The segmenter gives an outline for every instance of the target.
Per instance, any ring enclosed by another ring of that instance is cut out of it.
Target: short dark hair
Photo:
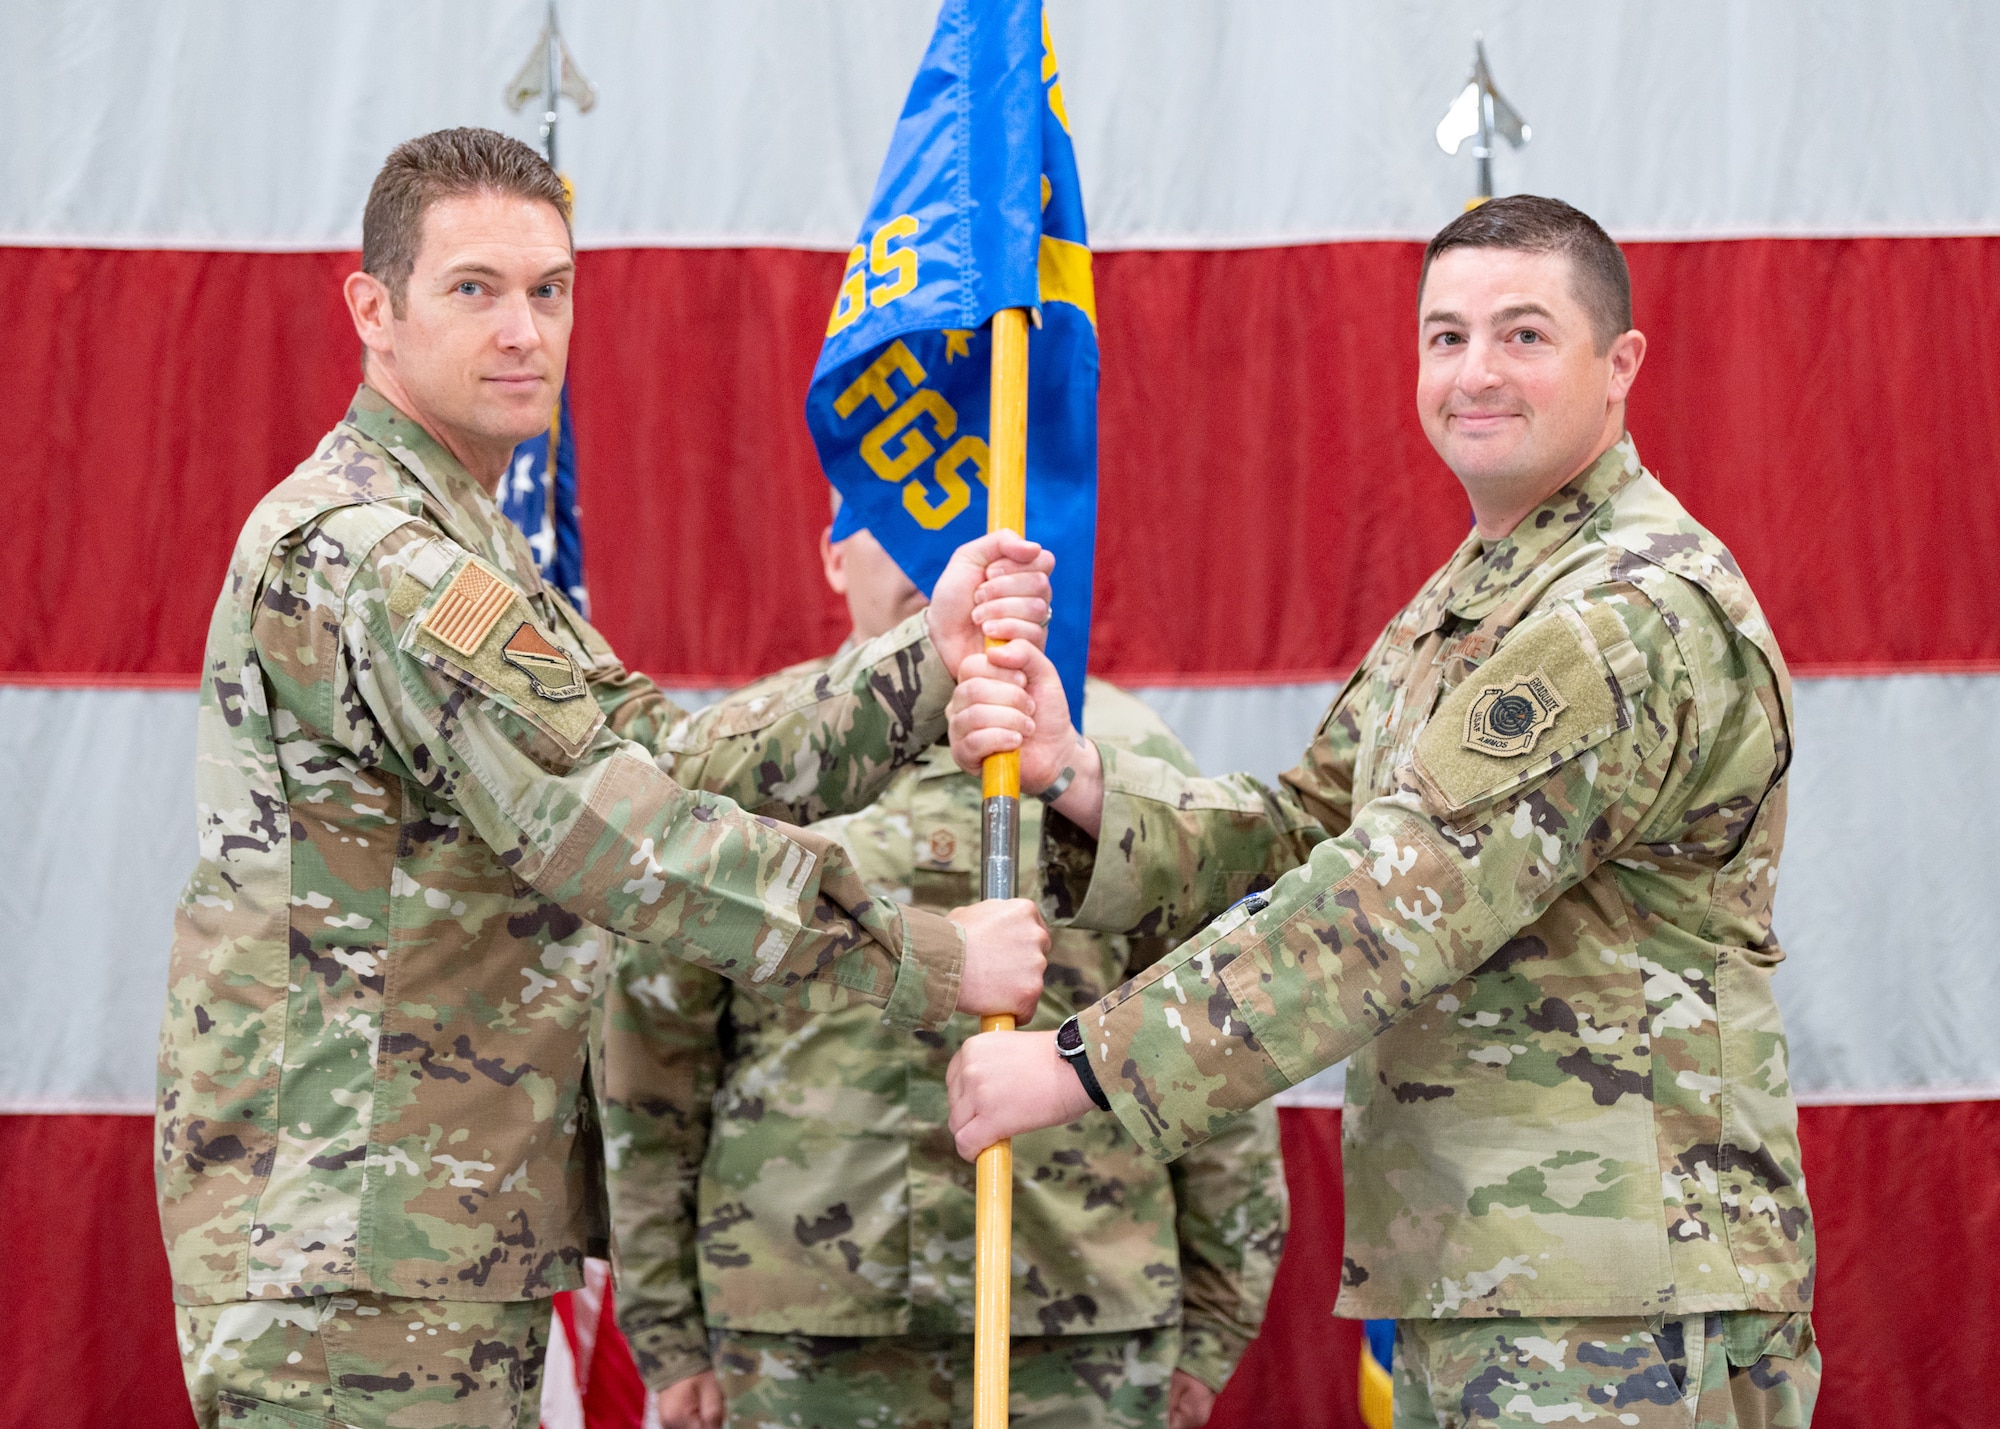
[[[1419,286],[1420,299],[1430,266],[1442,253],[1457,248],[1490,248],[1562,255],[1569,259],[1574,277],[1574,294],[1590,316],[1597,351],[1605,352],[1616,338],[1633,327],[1630,276],[1622,251],[1594,219],[1562,200],[1532,195],[1512,195],[1489,200],[1453,219],[1431,239],[1425,251]]]
[[[523,142],[486,128],[463,127],[436,131],[402,143],[390,152],[372,185],[364,211],[362,268],[389,289],[394,313],[401,316],[421,239],[423,217],[430,206],[441,198],[488,192],[547,202],[561,215],[567,234],[571,226],[570,201],[562,179],[539,153]]]

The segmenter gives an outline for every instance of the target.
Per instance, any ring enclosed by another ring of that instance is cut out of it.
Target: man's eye
[[[534,290],[534,297],[545,299],[552,299],[559,296],[559,290],[556,284],[544,284]]]
[[[1524,330],[1516,335],[1520,341],[1527,344],[1539,343],[1542,339],[1541,335],[1533,330]]]
[[[479,285],[473,280],[463,280],[456,285],[455,291],[462,295],[475,296],[479,294]]]
[[[1440,345],[1450,346],[1460,344],[1463,340],[1461,334],[1447,332],[1439,334],[1435,340]]]

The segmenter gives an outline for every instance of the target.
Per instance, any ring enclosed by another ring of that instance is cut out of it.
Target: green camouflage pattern
[[[730,1429],[855,1429],[972,1429],[973,1342],[970,1336],[846,1337],[772,1334],[730,1329],[716,1331],[713,1354]],[[1008,1423],[1011,1429],[1163,1429],[1177,1351],[1176,1334],[1171,1327],[1117,1333],[1014,1337],[1010,1340]]]
[[[619,1279],[618,1317],[648,1381],[659,1388],[707,1367],[709,1329],[842,1336],[963,1335],[973,1328],[974,1175],[951,1143],[944,1077],[951,1057],[977,1024],[965,1015],[913,1039],[884,1039],[878,1018],[859,1008],[815,1018],[736,992],[711,972],[620,961],[608,999],[604,1119]],[[1146,1155],[1113,1119],[1095,1116],[1015,1139],[1013,1330],[1017,1336],[1081,1336],[1167,1325],[1182,1329],[1182,1368],[1219,1389],[1260,1324],[1286,1227],[1286,1196],[1274,1112],[1263,1106],[1235,1120],[1196,1154],[1167,1168]],[[845,844],[874,895],[937,910],[976,900],[981,788],[937,747],[866,810],[814,825]],[[1034,1028],[1051,1028],[1166,952],[1163,940],[1056,931]],[[1153,711],[1113,685],[1090,681],[1085,721],[1094,736],[1193,773],[1193,760]],[[1042,805],[1023,801],[1024,848],[1040,839]]]
[[[1394,1353],[1394,1429],[1527,1429],[1550,1424],[1586,1424],[1633,1429],[1807,1429],[1818,1394],[1821,1360],[1807,1316],[1711,1312],[1683,1318],[1400,1321]]]
[[[249,516],[216,609],[203,668],[197,778],[201,857],[179,907],[161,1046],[155,1177],[177,1301],[203,1303],[348,1291],[475,1300],[540,1297],[579,1283],[596,1152],[584,1067],[589,1014],[608,974],[610,929],[662,966],[686,958],[803,1009],[885,1004],[892,1022],[938,1027],[955,1007],[964,939],[947,921],[871,896],[837,841],[777,822],[818,818],[867,798],[938,737],[951,683],[918,618],[794,688],[690,717],[621,665],[605,641],[537,574],[523,539],[461,467],[417,426],[364,386],[343,424]]]
[[[176,1307],[177,1328],[190,1397],[198,1429],[237,1426],[247,1429],[335,1429],[339,1426],[394,1426],[398,1429],[537,1429],[543,1367],[552,1326],[549,1300],[500,1302],[411,1299],[362,1292],[291,1300],[264,1300]]]
[[[1220,908],[1229,910],[1169,958],[1087,1011],[1082,1019],[1097,1074],[1124,1125],[1159,1157],[1184,1155],[1236,1112],[1349,1057],[1343,1130],[1347,1227],[1340,1314],[1357,1317],[1598,1316],[1809,1308],[1814,1254],[1782,1028],[1769,980],[1782,955],[1770,928],[1793,734],[1789,678],[1769,628],[1730,554],[1646,471],[1627,438],[1490,547],[1474,534],[1391,623],[1332,706],[1303,762],[1271,789],[1243,775],[1197,780],[1161,762],[1106,749],[1104,820],[1097,840],[1052,819],[1051,910],[1081,926],[1183,935]]]

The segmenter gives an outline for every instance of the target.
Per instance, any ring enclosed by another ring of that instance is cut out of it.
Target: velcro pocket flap
[[[1489,660],[1465,679],[1436,709],[1416,741],[1413,769],[1429,800],[1448,817],[1505,796],[1630,725],[1629,703],[1618,673],[1612,672],[1591,621],[1567,604],[1557,606],[1514,631]],[[1616,615],[1602,611],[1605,635],[1623,634]],[[1644,659],[1626,642],[1629,651],[1643,681]]]

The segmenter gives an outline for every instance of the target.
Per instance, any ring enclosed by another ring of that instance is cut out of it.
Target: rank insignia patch
[[[526,674],[535,694],[554,701],[565,701],[585,694],[585,687],[574,663],[568,654],[552,644],[529,623],[523,621],[501,649],[501,656],[509,664]]]
[[[475,560],[468,560],[425,618],[423,628],[445,645],[464,656],[473,655],[514,597],[514,590]]]
[[[1493,756],[1510,757],[1531,752],[1542,733],[1553,725],[1567,704],[1544,670],[1538,669],[1528,677],[1507,686],[1491,685],[1484,687],[1468,709],[1462,744],[1468,749]]]

